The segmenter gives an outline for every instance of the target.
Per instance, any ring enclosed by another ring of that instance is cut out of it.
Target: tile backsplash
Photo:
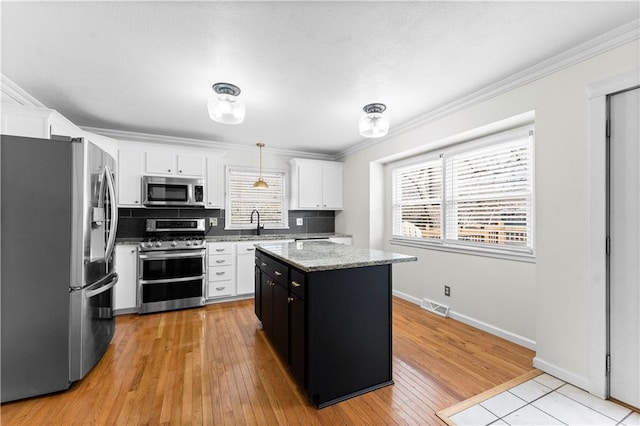
[[[192,208],[184,209],[174,208],[176,209],[148,208],[141,209],[119,208],[119,223],[116,238],[142,238],[146,236],[146,218],[206,218],[206,236],[244,235],[255,235],[255,229],[239,230],[224,230],[225,222],[225,210],[219,209],[196,209]],[[290,210],[288,213],[289,229],[265,229],[260,232],[264,235],[281,234],[318,233],[328,233],[335,232],[335,211],[320,211]],[[217,226],[209,226],[209,218],[217,218]],[[298,218],[302,218],[303,222],[301,226],[296,225]]]

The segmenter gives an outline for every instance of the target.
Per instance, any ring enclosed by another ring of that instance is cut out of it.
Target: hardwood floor
[[[434,413],[514,378],[531,369],[534,352],[453,320],[433,315],[406,301],[394,298],[393,329],[393,371],[395,384],[317,411],[282,364],[262,331],[254,314],[252,300],[210,305],[203,308],[139,316],[129,315],[117,317],[116,335],[104,358],[86,377],[65,392],[4,404],[0,408],[1,425],[33,424],[253,424],[264,425],[287,424],[444,424]]]

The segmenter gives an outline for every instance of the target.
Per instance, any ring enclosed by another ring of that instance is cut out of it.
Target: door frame
[[[606,255],[607,217],[607,139],[606,132],[607,108],[607,97],[612,94],[629,89],[640,85],[640,67],[629,72],[591,84],[589,88],[589,103],[588,178],[588,192],[589,196],[588,213],[588,302],[588,376],[588,392],[605,399],[609,397],[608,375],[606,369],[606,363],[608,348],[608,297]]]

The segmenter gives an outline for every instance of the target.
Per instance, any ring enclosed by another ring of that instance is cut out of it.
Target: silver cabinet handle
[[[291,281],[292,286],[298,288],[296,287],[300,287],[302,285],[299,283],[294,280],[295,281]]]
[[[293,297],[288,297],[288,303],[290,303],[295,299]]]
[[[218,248],[214,250],[216,250],[216,252],[222,252],[226,250],[225,248]]]
[[[224,260],[216,260],[216,263],[221,264],[221,263],[225,263],[227,261],[223,259]]]
[[[267,263],[263,262],[261,262],[261,266],[264,266],[262,267],[267,266]]]
[[[246,248],[247,251],[252,251],[256,249],[252,247],[251,247],[250,248]]]
[[[216,275],[220,276],[225,274],[225,272],[216,272]]]
[[[275,271],[275,275],[278,276],[282,276],[282,273],[278,271]]]
[[[220,286],[222,287],[216,287],[216,290],[220,291],[225,289],[225,286]]]

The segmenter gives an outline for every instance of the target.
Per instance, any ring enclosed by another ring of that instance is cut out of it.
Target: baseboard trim
[[[588,378],[575,374],[555,365],[548,362],[537,356],[533,360],[533,365],[534,367],[560,379],[584,390],[589,391],[589,382]]]
[[[482,330],[511,342],[529,349],[535,351],[536,346],[536,342],[530,339],[502,329],[478,320],[452,310],[449,310],[449,317],[478,329]],[[395,290],[393,290],[392,294],[402,299],[420,306],[422,300],[405,293]]]

